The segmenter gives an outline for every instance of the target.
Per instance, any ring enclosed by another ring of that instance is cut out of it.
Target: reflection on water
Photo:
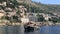
[[[0,34],[24,34],[24,31],[23,26],[19,27],[21,26],[0,26]]]
[[[40,27],[40,30],[37,30],[33,32],[24,32],[24,27],[22,26],[0,26],[0,34],[60,34],[60,26],[46,26]]]
[[[41,27],[40,32],[42,34],[60,34],[60,26],[43,26],[45,27]]]

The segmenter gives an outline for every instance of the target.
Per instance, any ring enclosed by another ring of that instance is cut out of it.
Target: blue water
[[[60,34],[60,26],[42,26],[44,27],[40,27],[40,30],[32,32],[27,32],[27,34]]]
[[[60,26],[43,26],[42,28],[41,26],[40,33],[43,34],[60,34]]]
[[[0,34],[60,34],[60,26],[43,26],[39,28],[41,29],[31,32],[24,32],[24,30],[23,26],[0,26]]]

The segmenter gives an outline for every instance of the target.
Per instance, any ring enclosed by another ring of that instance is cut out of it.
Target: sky
[[[60,0],[31,0],[33,1],[40,2],[44,4],[59,4],[60,6]]]

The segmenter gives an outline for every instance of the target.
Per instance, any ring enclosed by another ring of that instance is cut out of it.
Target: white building
[[[29,18],[21,18],[22,23],[25,24],[29,22]]]

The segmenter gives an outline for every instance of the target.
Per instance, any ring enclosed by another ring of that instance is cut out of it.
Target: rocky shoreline
[[[40,26],[51,26],[56,25],[60,26],[60,23],[54,23],[56,24],[50,23],[41,23],[37,24],[36,22],[36,24],[32,23],[33,24],[29,24],[29,25]],[[27,25],[22,23],[0,23],[0,26],[16,26],[14,25],[19,26],[23,25],[26,26],[24,25],[29,26]]]

